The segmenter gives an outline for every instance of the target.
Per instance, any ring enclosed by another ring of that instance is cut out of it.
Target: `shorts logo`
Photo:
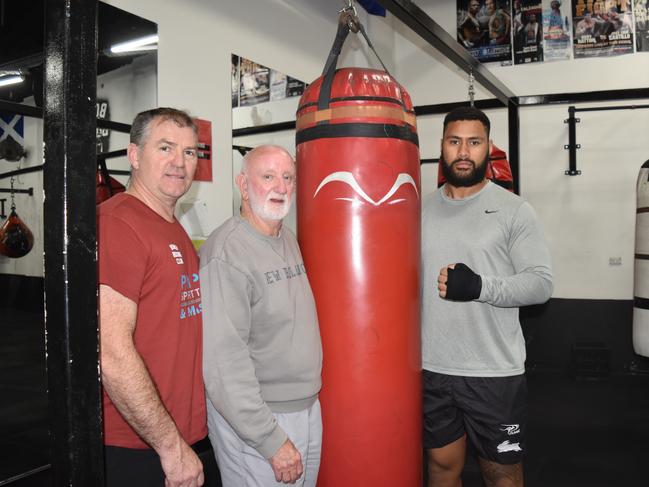
[[[499,429],[502,431],[506,431],[509,436],[511,436],[520,433],[520,429],[519,424],[501,424],[502,428]]]
[[[516,443],[510,443],[509,440],[505,440],[505,441],[498,445],[497,448],[498,453],[501,453],[513,451],[523,451],[520,447],[518,442]]]
[[[170,247],[172,257],[176,262],[179,265],[184,263],[181,252],[180,251],[177,245],[173,244],[169,244],[169,249]]]

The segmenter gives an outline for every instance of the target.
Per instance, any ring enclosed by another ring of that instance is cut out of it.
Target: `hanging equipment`
[[[421,366],[419,309],[420,209],[420,168],[416,120],[410,96],[385,69],[335,68],[347,33],[359,31],[372,47],[351,3],[340,12],[337,35],[321,76],[308,86],[301,98],[297,112],[296,135],[298,181],[297,200],[298,237],[317,306],[324,353],[321,394],[324,434],[318,487],[421,486],[422,465],[421,442]]]
[[[126,191],[126,187],[116,179],[110,176],[107,169],[105,158],[98,158],[98,166],[96,176],[96,204],[98,205],[118,193]]]
[[[492,144],[489,156],[486,174],[486,178],[510,191],[514,191],[513,180],[510,165],[505,152],[494,144]],[[473,74],[473,70],[469,70],[469,78],[468,93],[470,106],[474,108],[474,100],[475,92],[474,85],[475,79]],[[438,187],[440,187],[447,181],[443,174],[442,165],[444,161],[440,159],[438,167]]]
[[[11,212],[6,220],[0,229],[0,254],[4,255],[11,258],[19,258],[25,256],[32,249],[34,241],[33,235],[30,230],[19,217],[15,210],[14,193],[14,179],[12,176],[11,181]]]

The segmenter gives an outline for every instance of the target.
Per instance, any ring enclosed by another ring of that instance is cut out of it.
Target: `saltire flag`
[[[386,17],[386,9],[380,5],[379,1],[373,0],[357,0],[358,2],[369,14],[381,16]]]

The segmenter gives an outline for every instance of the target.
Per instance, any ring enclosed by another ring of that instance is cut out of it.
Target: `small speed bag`
[[[19,217],[13,208],[0,230],[0,254],[4,255],[11,258],[19,258],[25,256],[33,248],[34,238],[32,232]]]
[[[492,145],[486,173],[486,178],[510,191],[513,191],[513,177],[511,171],[510,165],[508,161],[506,153],[501,149],[494,145]],[[442,161],[440,161],[438,168],[438,187],[441,187],[446,181],[442,171]]]
[[[390,75],[382,71],[357,68],[342,68],[313,82],[301,97],[297,114],[296,149],[298,178],[297,203],[298,237],[316,302],[323,346],[323,384],[320,396],[323,416],[323,447],[318,487],[373,486],[420,486],[422,473],[421,434],[421,369],[419,291],[420,267],[420,167],[416,121],[409,95]]]

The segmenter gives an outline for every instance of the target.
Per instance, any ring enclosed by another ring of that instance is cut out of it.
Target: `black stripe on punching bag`
[[[408,141],[414,144],[418,147],[418,135],[409,128],[404,126],[389,124],[353,123],[347,124],[334,124],[318,125],[304,129],[296,133],[296,144],[302,143],[314,140],[326,138],[355,137],[380,138],[390,138]]]
[[[634,297],[634,306],[635,308],[644,309],[649,309],[649,299],[646,298]]]
[[[637,254],[636,252],[635,257],[635,259],[644,260],[649,260],[649,255],[647,254]]]

